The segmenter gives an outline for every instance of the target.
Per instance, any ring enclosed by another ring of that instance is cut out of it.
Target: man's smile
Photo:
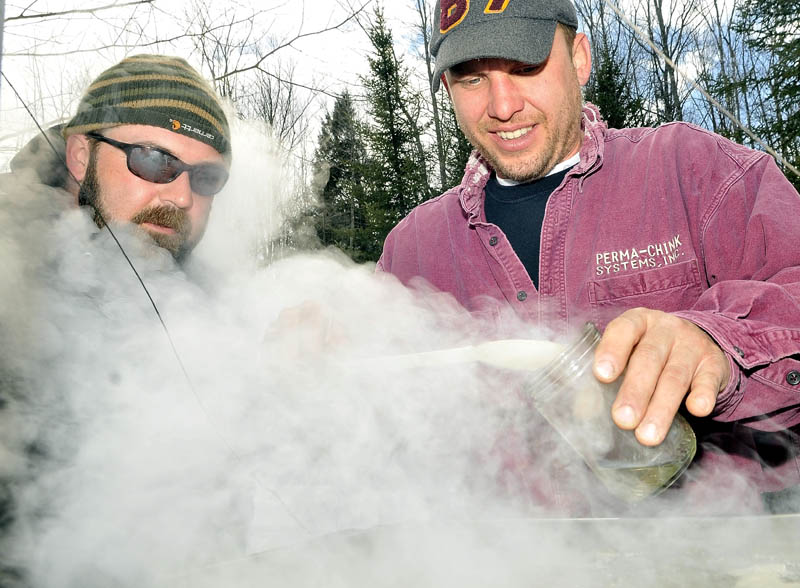
[[[506,140],[510,140],[518,138],[525,135],[533,129],[533,126],[529,126],[511,131],[496,131],[496,133],[501,139]]]

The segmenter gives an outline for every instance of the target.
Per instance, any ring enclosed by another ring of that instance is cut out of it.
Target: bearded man
[[[9,532],[17,516],[13,491],[31,480],[53,448],[43,446],[35,420],[27,417],[40,394],[35,374],[44,370],[45,360],[30,369],[16,360],[20,357],[42,358],[31,342],[49,338],[35,329],[53,318],[47,311],[45,280],[50,274],[58,274],[47,246],[55,241],[46,237],[66,209],[81,206],[91,213],[97,226],[131,223],[182,263],[204,235],[214,197],[227,182],[231,160],[229,125],[220,100],[209,83],[183,59],[159,55],[135,55],[105,70],[86,90],[72,119],[35,137],[11,160],[11,172],[0,177],[0,198],[5,240],[0,243],[3,311],[0,315],[0,335],[9,353],[0,358],[0,586],[25,586],[24,574],[5,541],[13,541]],[[20,262],[20,251],[27,255]]]
[[[159,245],[170,251],[177,260],[183,260],[200,241],[206,228],[214,197],[224,186],[228,178],[231,156],[229,125],[219,98],[209,83],[183,59],[159,55],[136,55],[127,58],[103,72],[87,89],[73,118],[67,123],[35,138],[10,162],[14,176],[32,172],[41,183],[66,190],[73,204],[91,206],[95,222],[102,228],[107,223],[133,223],[142,229]]]

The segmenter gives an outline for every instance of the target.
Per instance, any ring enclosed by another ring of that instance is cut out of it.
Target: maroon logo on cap
[[[492,14],[501,13],[505,10],[508,5],[510,0],[489,0],[483,12],[487,14]]]
[[[451,30],[462,22],[469,12],[470,4],[470,0],[441,0],[440,7],[440,33],[444,34]],[[484,14],[496,14],[504,12],[509,4],[510,0],[488,0],[484,10]]]
[[[469,0],[442,0],[440,3],[440,31],[443,35],[462,22],[469,11]]]

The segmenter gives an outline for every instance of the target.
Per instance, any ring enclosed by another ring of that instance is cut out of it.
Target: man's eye
[[[542,68],[541,64],[537,65],[529,65],[519,68],[514,72],[519,75],[528,75],[536,73]]]
[[[474,76],[470,77],[466,77],[461,79],[460,82],[462,85],[473,86],[479,84],[481,80],[481,77],[477,76]]]

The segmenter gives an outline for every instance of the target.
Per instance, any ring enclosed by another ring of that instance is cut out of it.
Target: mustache
[[[182,209],[166,206],[158,206],[142,210],[131,218],[131,222],[135,224],[149,223],[166,227],[173,229],[177,233],[185,238],[191,233],[191,220],[186,212]]]

